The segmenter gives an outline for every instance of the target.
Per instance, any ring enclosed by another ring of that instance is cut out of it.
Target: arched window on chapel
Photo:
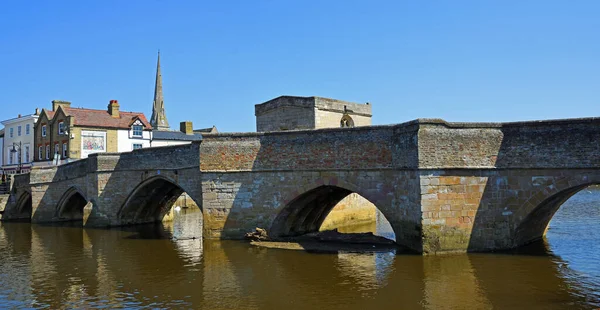
[[[343,128],[349,128],[354,127],[354,122],[352,118],[347,114],[344,114],[340,122],[340,127]]]

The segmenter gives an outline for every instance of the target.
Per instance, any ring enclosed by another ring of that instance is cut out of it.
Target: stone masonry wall
[[[202,171],[236,171],[287,170],[332,169],[388,169],[393,167],[394,163],[392,153],[394,149],[393,128],[384,126],[347,129],[326,129],[315,131],[259,133],[239,134],[221,134],[213,136],[205,136],[201,146],[200,163]],[[406,152],[395,159],[400,162],[412,162],[404,158],[415,157],[410,152]]]
[[[600,144],[594,142],[600,140],[600,118],[583,119],[548,121],[507,123],[450,123],[440,120],[421,120],[419,132],[419,168],[426,168],[587,168],[600,166]]]
[[[256,122],[257,132],[293,130],[310,129],[315,128],[315,122],[314,109],[305,107],[289,106],[284,106],[267,111],[256,117]]]
[[[341,112],[331,111],[325,111],[316,109],[315,112],[315,124],[314,128],[318,129],[323,128],[336,128],[340,127],[340,122],[345,113]],[[355,127],[364,126],[371,126],[371,116],[355,115],[349,113],[349,115],[352,119]]]
[[[596,119],[497,124],[456,124],[433,120],[423,120],[418,134],[423,234],[423,247],[425,252],[482,251],[511,248],[541,237],[554,213],[563,201],[582,187],[600,182],[597,170],[600,166],[600,145],[592,142],[600,139],[600,120]]]
[[[420,211],[419,178],[415,170],[410,171],[394,169],[416,168],[417,158],[416,126],[410,125],[400,129],[392,126],[370,127],[347,129],[327,129],[312,131],[206,135],[201,145],[200,159],[203,205],[205,216],[205,236],[216,238],[240,238],[246,232],[258,227],[269,228],[278,214],[295,198],[321,185],[333,185],[359,194],[377,206],[389,221],[400,243],[420,251]]]

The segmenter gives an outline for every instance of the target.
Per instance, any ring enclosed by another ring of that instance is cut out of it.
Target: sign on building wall
[[[82,147],[81,145],[82,154],[82,158],[87,158],[89,154],[104,152],[106,152],[106,132],[94,131],[82,131],[81,135]]]

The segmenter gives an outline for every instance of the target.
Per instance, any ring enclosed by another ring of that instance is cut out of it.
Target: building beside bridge
[[[87,158],[89,154],[105,152],[126,152],[131,150],[150,146],[151,132],[152,128],[142,112],[128,112],[120,111],[120,106],[117,100],[110,100],[106,110],[101,110],[71,107],[71,102],[54,100],[52,104],[52,110],[43,109],[34,127],[35,157],[35,162],[48,162],[58,159],[76,159]]]
[[[2,152],[3,161],[1,165],[3,171],[7,174],[25,173],[30,171],[33,159],[34,139],[33,128],[39,116],[37,111],[33,114],[23,115],[19,114],[16,118],[9,119],[1,122],[4,127],[5,135],[3,139]]]

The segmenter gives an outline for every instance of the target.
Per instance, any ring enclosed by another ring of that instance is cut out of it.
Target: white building
[[[2,150],[2,152],[0,152],[0,174],[2,174],[4,173],[2,168],[3,164],[4,150],[3,144],[4,138],[4,129],[0,129],[0,150]]]
[[[4,127],[4,137],[2,145],[3,152],[2,169],[6,174],[24,173],[29,172],[31,168],[31,163],[34,158],[34,126],[37,121],[39,116],[37,112],[34,114],[22,116],[20,115],[16,118],[5,120],[1,122]]]

